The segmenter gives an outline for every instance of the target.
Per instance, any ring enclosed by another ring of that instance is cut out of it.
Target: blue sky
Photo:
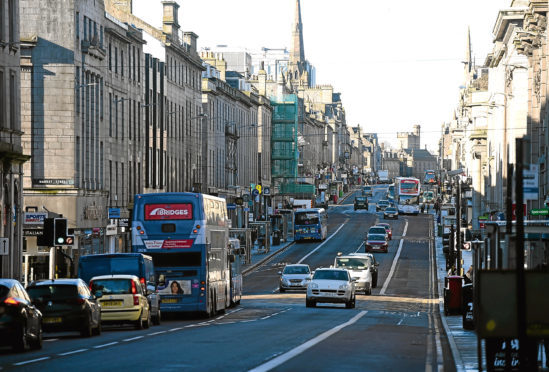
[[[463,84],[463,61],[465,54],[467,27],[471,29],[473,52],[478,64],[483,62],[486,55],[492,48],[492,30],[499,10],[510,7],[511,0],[394,0],[390,1],[354,0],[301,0],[306,58],[316,67],[318,84],[331,84],[341,93],[349,125],[362,125],[366,131],[379,133],[382,139],[396,146],[396,132],[411,131],[414,123],[422,126],[422,145],[436,151],[442,123],[449,120],[457,103],[459,86]],[[221,44],[251,48],[268,47],[291,47],[291,29],[294,17],[295,0],[179,0],[181,30],[195,32],[199,37],[199,48]],[[160,0],[134,0],[134,13],[160,28],[162,15]]]

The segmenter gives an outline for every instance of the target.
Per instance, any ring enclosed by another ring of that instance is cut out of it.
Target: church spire
[[[293,41],[292,52],[290,56],[290,62],[296,64],[305,62],[304,46],[303,39],[303,27],[302,23],[301,14],[300,0],[296,0],[294,28],[292,33]]]

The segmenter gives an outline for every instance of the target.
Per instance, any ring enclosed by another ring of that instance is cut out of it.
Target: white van
[[[356,292],[361,291],[368,295],[371,295],[372,289],[372,283],[373,263],[370,257],[366,256],[346,255],[338,255],[334,261],[334,268],[343,268],[348,270],[355,284]]]

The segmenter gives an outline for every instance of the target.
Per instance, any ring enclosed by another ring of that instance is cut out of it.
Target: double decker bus
[[[150,255],[154,263],[162,312],[199,312],[212,316],[230,306],[231,280],[231,262],[234,257],[230,254],[229,235],[229,225],[225,199],[197,193],[152,193],[135,195],[132,225],[132,251]]]
[[[420,208],[420,180],[416,178],[410,177],[400,177],[396,179],[395,184],[396,192],[395,197],[395,201],[397,204],[399,214],[412,214],[416,215],[419,214]]]
[[[305,209],[297,209],[294,213],[294,241],[309,240],[324,240],[327,236],[327,212],[322,208],[309,208]]]
[[[424,174],[423,184],[430,185],[435,185],[437,184],[437,180],[436,173],[434,170],[426,170]]]

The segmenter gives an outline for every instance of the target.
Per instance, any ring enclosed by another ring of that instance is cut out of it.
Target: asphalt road
[[[338,252],[349,253],[364,249],[363,240],[367,229],[382,217],[382,213],[376,214],[374,204],[383,194],[384,187],[377,187],[369,211],[353,211],[352,196],[345,205],[329,208],[329,234],[325,242],[297,243],[244,278],[245,296],[240,305],[211,320],[198,319],[192,316],[164,321],[161,325],[140,331],[124,327],[105,327],[101,336],[84,339],[75,334],[48,334],[42,350],[16,354],[7,349],[0,349],[0,370],[53,371],[67,369],[82,371],[142,370],[147,371],[237,371],[256,370],[297,371],[306,370],[329,371],[369,371],[392,370],[423,371],[440,370],[455,371],[454,365],[441,324],[434,275],[433,248],[431,242],[432,217],[426,216],[408,216],[389,222],[393,227],[393,239],[389,246],[389,253],[375,253],[380,264],[378,284],[371,296],[358,296],[356,309],[345,309],[343,305],[320,305],[316,308],[305,308],[305,293],[278,293],[278,273],[286,263],[307,263],[313,268],[330,266]]]

